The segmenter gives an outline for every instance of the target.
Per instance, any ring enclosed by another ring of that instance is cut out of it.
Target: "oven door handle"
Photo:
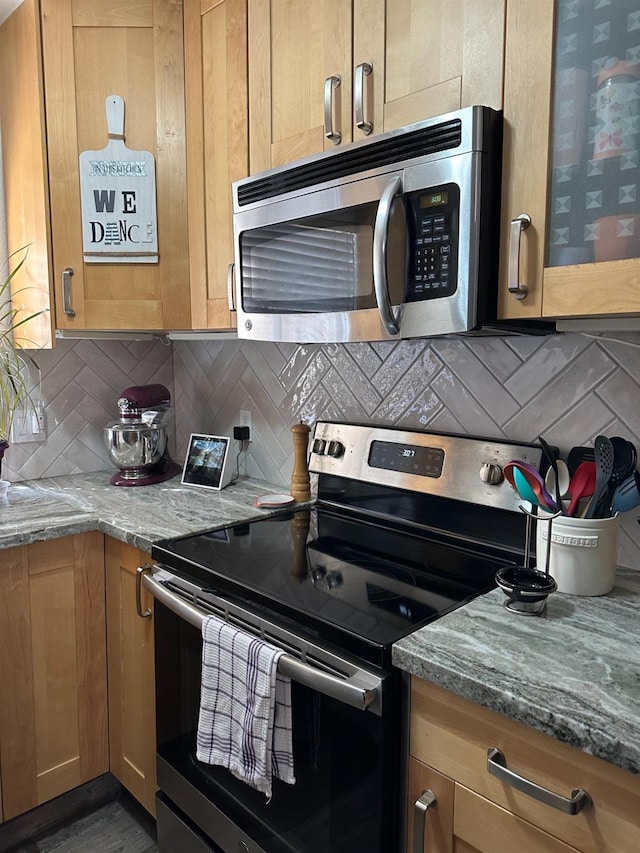
[[[361,710],[370,710],[377,714],[381,712],[381,691],[382,679],[364,670],[357,670],[344,679],[321,670],[284,652],[278,661],[278,668],[281,674],[315,691]],[[173,593],[150,575],[144,574],[143,584],[153,595],[160,602],[179,617],[201,631],[204,618],[209,614]]]

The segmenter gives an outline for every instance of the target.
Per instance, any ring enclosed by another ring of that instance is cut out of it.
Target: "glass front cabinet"
[[[499,315],[502,319],[627,317],[640,311],[640,2],[629,0],[538,0],[534,3],[512,2],[507,5],[504,112],[505,122]]]

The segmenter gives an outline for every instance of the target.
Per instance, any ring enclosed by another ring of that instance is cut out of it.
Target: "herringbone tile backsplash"
[[[54,350],[30,351],[40,371],[30,367],[33,399],[41,398],[45,404],[46,440],[42,442],[11,443],[2,463],[2,476],[11,481],[109,469],[113,468],[104,443],[103,428],[118,415],[116,403],[121,391],[131,385],[159,383],[173,389],[172,347],[153,341],[136,341],[130,342],[91,340],[74,341],[60,340]]]
[[[391,343],[304,346],[231,341],[174,344],[174,384],[177,410],[177,442],[179,454],[184,454],[190,431],[231,435],[241,409],[251,409],[253,422],[252,441],[246,459],[241,461],[241,472],[288,487],[292,463],[291,425],[302,420],[312,425],[317,419],[334,419],[528,441],[535,440],[540,434],[566,454],[573,445],[591,444],[598,433],[624,436],[640,446],[640,334],[630,334],[611,340],[574,334],[543,337],[486,337]],[[640,527],[635,520],[640,511],[624,516],[619,557],[621,565],[640,568]]]
[[[301,420],[311,424],[320,418],[372,423],[529,441],[541,434],[565,453],[574,445],[590,444],[598,433],[625,436],[640,446],[640,333],[609,338],[572,334],[537,337],[486,337],[386,343],[312,346],[231,341],[176,342],[170,347],[158,342],[60,341],[54,351],[34,353],[42,375],[42,397],[46,403],[47,441],[12,445],[6,455],[2,474],[11,480],[112,468],[103,444],[102,427],[116,415],[116,398],[127,385],[160,382],[171,388],[176,409],[174,455],[182,462],[191,431],[231,435],[242,408],[252,411],[252,440],[246,455],[239,458],[241,472],[288,488],[292,462],[291,425]],[[634,511],[623,518],[619,559],[622,565],[640,569],[640,528]]]

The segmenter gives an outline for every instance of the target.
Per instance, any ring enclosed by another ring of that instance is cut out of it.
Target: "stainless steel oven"
[[[157,602],[155,611],[160,655],[158,726],[158,783],[162,791],[158,820],[159,847],[164,851],[183,850],[182,837],[199,838],[202,850],[245,851],[339,853],[361,849],[383,852],[392,850],[398,827],[392,823],[398,810],[378,808],[382,799],[400,797],[400,791],[384,791],[383,783],[400,775],[395,737],[401,722],[389,699],[389,713],[382,714],[389,695],[402,690],[398,673],[372,668],[289,631],[274,621],[162,571],[150,579]],[[203,613],[217,613],[250,633],[258,633],[286,650],[279,667],[292,678],[293,732],[296,784],[292,786],[274,780],[273,798],[268,803],[263,794],[248,787],[223,768],[207,766],[195,760],[193,747],[199,706],[202,645],[200,627]],[[172,812],[169,829],[165,809]]]
[[[391,645],[401,637],[493,587],[496,568],[521,560],[525,524],[515,495],[500,474],[505,463],[516,456],[540,467],[540,447],[439,434],[323,422],[316,425],[309,467],[318,474],[318,500],[312,508],[281,512],[259,520],[158,543],[151,551],[157,565],[143,580],[155,597],[158,770],[158,840],[161,853],[349,853],[400,853],[404,851],[408,698],[406,677],[391,665]],[[201,682],[202,618],[209,612],[284,649],[278,665],[292,680],[294,786],[275,781],[271,801],[220,767],[202,763],[194,757]]]

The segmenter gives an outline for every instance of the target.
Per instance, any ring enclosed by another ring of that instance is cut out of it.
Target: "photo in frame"
[[[230,437],[202,434],[191,434],[182,474],[182,484],[220,490],[230,483],[232,477],[231,467],[228,460],[230,441]]]

